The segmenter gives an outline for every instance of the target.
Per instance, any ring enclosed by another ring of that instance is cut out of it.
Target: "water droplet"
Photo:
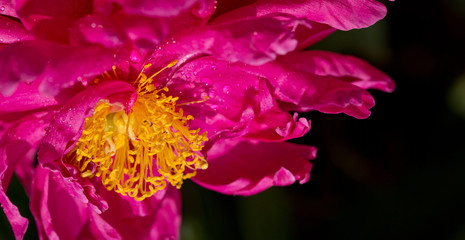
[[[95,23],[91,23],[91,27],[94,28],[96,28],[97,24]]]
[[[135,63],[137,63],[141,61],[141,55],[136,51],[132,51],[130,56],[130,60]]]
[[[201,79],[201,82],[206,86],[210,85],[211,84],[211,80],[212,79],[208,78],[205,77]]]
[[[0,8],[0,12],[1,10],[3,12],[5,9],[4,5],[3,7],[2,5]]]
[[[185,77],[188,79],[191,78],[191,74],[187,73],[186,75],[185,73]]]
[[[198,96],[198,93],[193,93],[192,97],[193,96],[195,98],[199,97]]]
[[[217,66],[215,65],[211,65],[211,69],[213,70],[216,70],[217,68]]]
[[[231,87],[229,85],[225,85],[223,88],[223,92],[226,94],[230,94],[231,90]]]
[[[214,98],[216,95],[216,91],[214,91],[213,89],[208,92],[208,96],[211,98]]]

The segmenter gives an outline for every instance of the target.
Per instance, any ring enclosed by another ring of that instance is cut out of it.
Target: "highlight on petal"
[[[199,172],[197,176],[192,179],[201,186],[226,194],[239,195],[247,196],[258,193],[272,186],[282,186],[289,185],[297,181],[302,184],[308,181],[312,164],[308,161],[316,157],[316,150],[314,147],[284,142],[263,142],[244,139],[227,139],[217,142],[209,152],[209,169]]]

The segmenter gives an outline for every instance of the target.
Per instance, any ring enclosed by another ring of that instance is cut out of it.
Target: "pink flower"
[[[360,119],[368,117],[375,100],[365,89],[393,91],[394,85],[390,78],[367,63],[354,57],[320,51],[301,51],[334,31],[367,27],[385,16],[385,6],[373,0],[353,0],[342,2],[320,0],[304,1],[263,0],[241,4],[219,1],[217,10],[213,0],[168,1],[78,0],[64,3],[48,0],[1,1],[0,38],[3,44],[0,48],[0,113],[0,182],[0,201],[18,239],[24,235],[27,223],[5,194],[11,176],[15,172],[31,198],[31,210],[36,220],[41,238],[78,239],[82,238],[153,239],[177,238],[181,221],[179,188],[186,179],[190,178],[202,186],[225,194],[251,195],[272,187],[307,182],[316,151],[314,147],[284,142],[289,139],[301,137],[310,130],[310,120],[299,118],[297,112],[316,110],[325,113],[345,113]],[[39,165],[33,167],[37,150]]]

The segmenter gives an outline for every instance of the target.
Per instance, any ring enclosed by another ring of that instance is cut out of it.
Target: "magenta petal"
[[[113,2],[117,2],[123,7],[124,11],[134,14],[139,14],[149,16],[165,17],[169,17],[178,15],[192,7],[194,4],[198,3],[204,6],[206,5],[207,0],[173,0],[169,1],[157,0],[113,0]]]
[[[32,110],[49,106],[56,105],[57,101],[53,97],[44,95],[40,93],[38,89],[40,82],[36,81],[31,84],[20,83],[17,90],[14,93],[14,94],[8,97],[4,97],[0,95],[0,112],[18,112]]]
[[[275,142],[271,143],[246,140],[229,139],[218,142],[213,147],[208,153],[208,169],[203,171],[198,171],[197,176],[192,179],[200,185],[205,187],[225,194],[242,195],[251,195],[262,191],[272,186],[282,186],[291,184],[298,180],[301,184],[308,181],[312,164],[308,160],[314,159],[316,155],[316,149],[313,147],[283,142]]]
[[[13,17],[18,17],[16,13],[15,4],[14,5],[14,0],[0,0],[0,14]]]
[[[203,55],[210,55],[219,59],[234,62],[240,61],[252,65],[259,65],[274,59],[279,55],[283,55],[295,49],[297,45],[297,41],[293,37],[292,30],[287,27],[290,23],[271,17],[265,17],[261,18],[249,19],[224,24],[207,26],[203,28],[190,29],[180,32],[173,37],[174,41],[160,47],[160,50],[155,52],[150,61],[159,64],[167,64],[175,59],[182,63],[196,57]]]
[[[75,20],[92,12],[92,0],[86,0],[64,1],[46,0],[15,0],[17,12],[22,23],[36,35],[43,39],[52,41],[53,42],[68,43],[69,32]]]
[[[367,62],[352,56],[338,54],[336,53],[321,51],[305,51],[303,52],[298,52],[286,55],[278,60],[280,63],[289,67],[321,76],[333,76],[351,83],[354,85],[364,89],[376,89],[387,92],[391,92],[395,89],[395,84],[390,77],[372,66]]]
[[[84,203],[70,195],[63,182],[66,181],[57,173],[39,167],[34,182],[34,191],[31,197],[31,209],[37,223],[39,234],[42,238],[81,239],[178,239],[181,220],[180,191],[171,187],[159,197],[155,196],[139,202],[133,199],[121,196],[113,192],[109,192],[102,187],[99,193],[109,202],[109,209],[101,215],[91,209]],[[129,203],[135,212],[129,213],[125,207]],[[151,208],[148,212],[145,208]]]
[[[32,37],[22,24],[7,17],[0,15],[0,44],[8,44],[23,40],[28,40],[32,39]]]
[[[52,52],[50,62],[43,74],[43,80],[39,89],[43,94],[50,95],[57,95],[61,89],[70,87],[81,79],[87,77],[92,77],[102,73],[105,71],[110,69],[119,62],[126,58],[126,53],[119,52],[99,46],[91,46],[71,47],[59,45],[52,45]]]
[[[5,96],[10,96],[16,89],[17,85],[21,82],[29,83],[36,79],[44,70],[50,57],[50,44],[48,43],[37,41],[23,41],[7,45],[2,49],[0,51],[0,75],[0,93]]]
[[[66,188],[65,179],[62,178],[59,173],[54,172],[38,167],[33,183],[34,185],[31,197],[31,210],[37,223],[39,235],[42,239],[83,239],[83,233],[87,228],[91,228],[92,232],[92,237],[98,239],[120,239],[121,237],[117,232],[98,218],[93,217],[95,213],[84,203],[79,199],[72,196]]]
[[[11,202],[6,194],[6,191],[0,185],[0,203],[13,229],[14,234],[16,239],[22,239],[25,233],[27,228],[28,222],[27,218],[22,217],[17,207],[12,203]],[[0,162],[0,165],[4,164]]]
[[[351,0],[339,1],[317,0],[259,0],[254,3],[238,9],[219,17],[223,21],[238,19],[249,17],[257,17],[276,14],[287,14],[295,17],[309,20],[313,22],[323,23],[340,30],[348,30],[356,28],[361,28],[368,27],[384,17],[386,14],[386,9],[384,5],[375,0]]]

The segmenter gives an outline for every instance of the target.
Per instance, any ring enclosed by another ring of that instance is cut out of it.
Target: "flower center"
[[[86,118],[83,132],[74,149],[75,157],[72,158],[71,163],[78,168],[82,177],[91,177],[95,176],[101,178],[102,184],[109,190],[113,190],[123,195],[128,195],[140,201],[165,188],[168,181],[173,186],[180,188],[184,180],[194,176],[197,169],[206,169],[208,165],[201,151],[204,143],[208,140],[206,132],[199,134],[200,129],[190,130],[188,126],[188,121],[194,118],[189,115],[185,116],[182,109],[176,109],[177,97],[168,96],[163,92],[168,92],[167,88],[157,89],[151,84],[152,80],[159,72],[148,78],[143,72],[139,75],[138,98],[127,114],[122,104],[118,103],[110,103],[106,100],[101,100],[96,106],[94,113],[91,117]],[[172,67],[173,63],[166,67]]]

